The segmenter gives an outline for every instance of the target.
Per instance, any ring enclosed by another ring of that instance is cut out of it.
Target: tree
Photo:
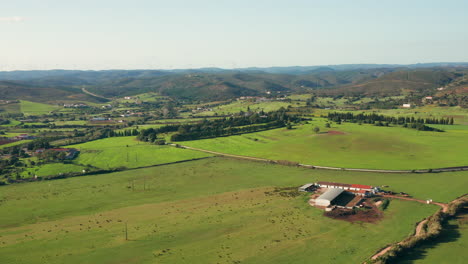
[[[326,128],[330,128],[330,126],[331,128],[330,123],[326,123],[325,126]]]
[[[316,127],[315,126],[313,130],[315,133],[319,133],[320,132],[320,128],[317,126]]]

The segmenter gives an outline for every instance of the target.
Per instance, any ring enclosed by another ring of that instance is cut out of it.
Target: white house
[[[407,103],[409,104],[403,104],[402,107],[405,108],[411,108],[411,104]]]

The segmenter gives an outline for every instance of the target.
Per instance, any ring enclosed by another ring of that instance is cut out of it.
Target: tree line
[[[390,124],[397,125],[401,125],[404,127],[411,128],[423,131],[430,131],[443,132],[443,130],[431,127],[425,124],[433,124],[454,125],[454,118],[426,118],[404,117],[398,117],[381,115],[374,113],[368,114],[362,113],[356,114],[348,112],[346,113],[340,113],[334,112],[324,116],[330,120],[338,123],[345,122],[372,124],[379,126],[389,126]]]
[[[328,113],[327,117],[329,120],[337,122],[337,121],[352,122],[359,123],[357,122],[373,124],[378,121],[385,122],[402,125],[406,123],[432,124],[436,124],[453,125],[454,121],[453,117],[451,118],[426,118],[404,117],[398,117],[381,115],[374,113],[368,114],[362,113],[356,114],[348,112],[346,113],[341,113],[336,112],[332,113]]]
[[[159,133],[160,134],[171,132],[177,132],[171,136],[171,141],[178,141],[193,140],[233,135],[283,127],[292,122],[296,122],[300,120],[300,117],[286,114],[286,109],[282,108],[280,110],[267,113],[262,112],[258,113],[246,112],[241,112],[235,116],[220,119],[210,120],[204,119],[201,123],[171,125],[158,128],[152,128],[140,131],[138,138],[139,140],[149,142],[156,142]]]

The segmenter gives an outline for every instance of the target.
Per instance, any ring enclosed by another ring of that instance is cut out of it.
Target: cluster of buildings
[[[333,202],[343,195],[352,195],[357,198],[355,204],[358,205],[359,198],[363,198],[372,196],[381,191],[378,187],[374,187],[369,185],[353,184],[338,183],[332,182],[321,181],[314,183],[309,183],[299,187],[299,191],[310,192],[320,188],[327,189],[313,201],[316,206],[325,207],[333,206]]]
[[[70,160],[75,158],[79,153],[79,150],[78,150],[74,148],[54,148],[48,149],[40,148],[42,149],[37,149],[34,154],[36,154],[36,155],[44,153],[45,151],[61,153],[65,153],[66,154],[65,159],[66,159]]]
[[[63,105],[65,109],[66,108],[89,108],[89,106],[85,104],[81,103],[77,103],[75,104],[65,104]]]

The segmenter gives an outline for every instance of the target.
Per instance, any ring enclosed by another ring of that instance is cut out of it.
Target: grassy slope
[[[134,137],[116,137],[114,138],[108,138],[75,145],[67,146],[76,148],[81,151],[78,157],[74,162],[78,164],[89,165],[106,169],[124,166],[130,168],[134,168],[159,164],[210,156],[209,154],[193,151],[179,149],[167,146],[159,146],[137,141]]]
[[[6,148],[18,145],[21,145],[29,142],[33,140],[21,140],[23,141],[18,141],[6,144],[0,145],[0,149]]]
[[[261,111],[262,109],[266,112],[274,111],[279,109],[282,107],[286,108],[290,105],[295,105],[291,103],[277,101],[269,102],[259,102],[259,103],[247,101],[236,101],[229,104],[217,106],[212,108],[213,111],[206,111],[195,114],[198,116],[212,116],[216,114],[221,115],[226,115],[240,112],[241,111],[247,111],[247,108],[250,108],[251,111]]]
[[[261,132],[220,138],[181,142],[185,145],[222,152],[280,160],[287,160],[316,165],[356,168],[394,169],[409,169],[432,168],[467,165],[468,145],[467,137],[468,131],[463,129],[456,130],[456,127],[450,127],[445,133],[431,132],[421,132],[416,130],[398,127],[378,127],[370,125],[360,125],[348,123],[333,126],[330,130],[337,130],[347,133],[342,135],[314,134],[313,127],[318,126],[325,132],[324,121],[317,119],[310,124],[299,126],[292,130],[288,130],[284,128]]]
[[[305,196],[290,198],[278,196],[266,196],[264,192],[270,190],[270,186],[295,186],[315,180],[344,180],[348,182],[390,184],[410,192],[418,190],[418,197],[432,194],[433,187],[450,179],[451,185],[442,185],[441,189],[447,186],[450,192],[438,193],[440,199],[452,199],[462,193],[467,188],[456,183],[465,183],[467,173],[428,174],[423,176],[432,186],[420,186],[421,179],[407,182],[403,180],[417,175],[399,175],[369,174],[313,170],[217,158],[192,162],[95,176],[90,176],[2,187],[0,213],[0,262],[5,263],[16,261],[23,263],[88,263],[205,263],[241,261],[245,263],[280,263],[289,262],[302,263],[314,260],[324,263],[359,263],[385,244],[399,240],[411,233],[416,222],[437,210],[435,206],[403,201],[392,201],[383,221],[376,224],[353,224],[322,217],[322,212],[307,205]],[[124,222],[128,222],[130,241],[124,241]],[[135,192],[130,188],[132,180],[135,186]],[[148,188],[144,192],[143,183]]]
[[[459,264],[466,263],[466,250],[468,247],[468,215],[465,214],[464,216],[448,221],[442,234],[435,241],[431,241],[415,249],[409,254],[405,255],[403,259],[399,259],[397,263],[406,264]]]
[[[47,114],[51,111],[58,109],[58,106],[40,103],[33,102],[22,100],[21,99],[20,104],[21,112],[25,114],[26,115],[34,115]]]
[[[78,165],[74,164],[52,163],[48,163],[50,164],[39,165],[41,166],[36,166],[33,168],[29,168],[25,171],[22,173],[23,177],[27,177],[36,175],[41,177],[44,176],[53,176],[61,174],[59,173],[81,172],[85,167]],[[30,171],[31,175],[28,174]]]

